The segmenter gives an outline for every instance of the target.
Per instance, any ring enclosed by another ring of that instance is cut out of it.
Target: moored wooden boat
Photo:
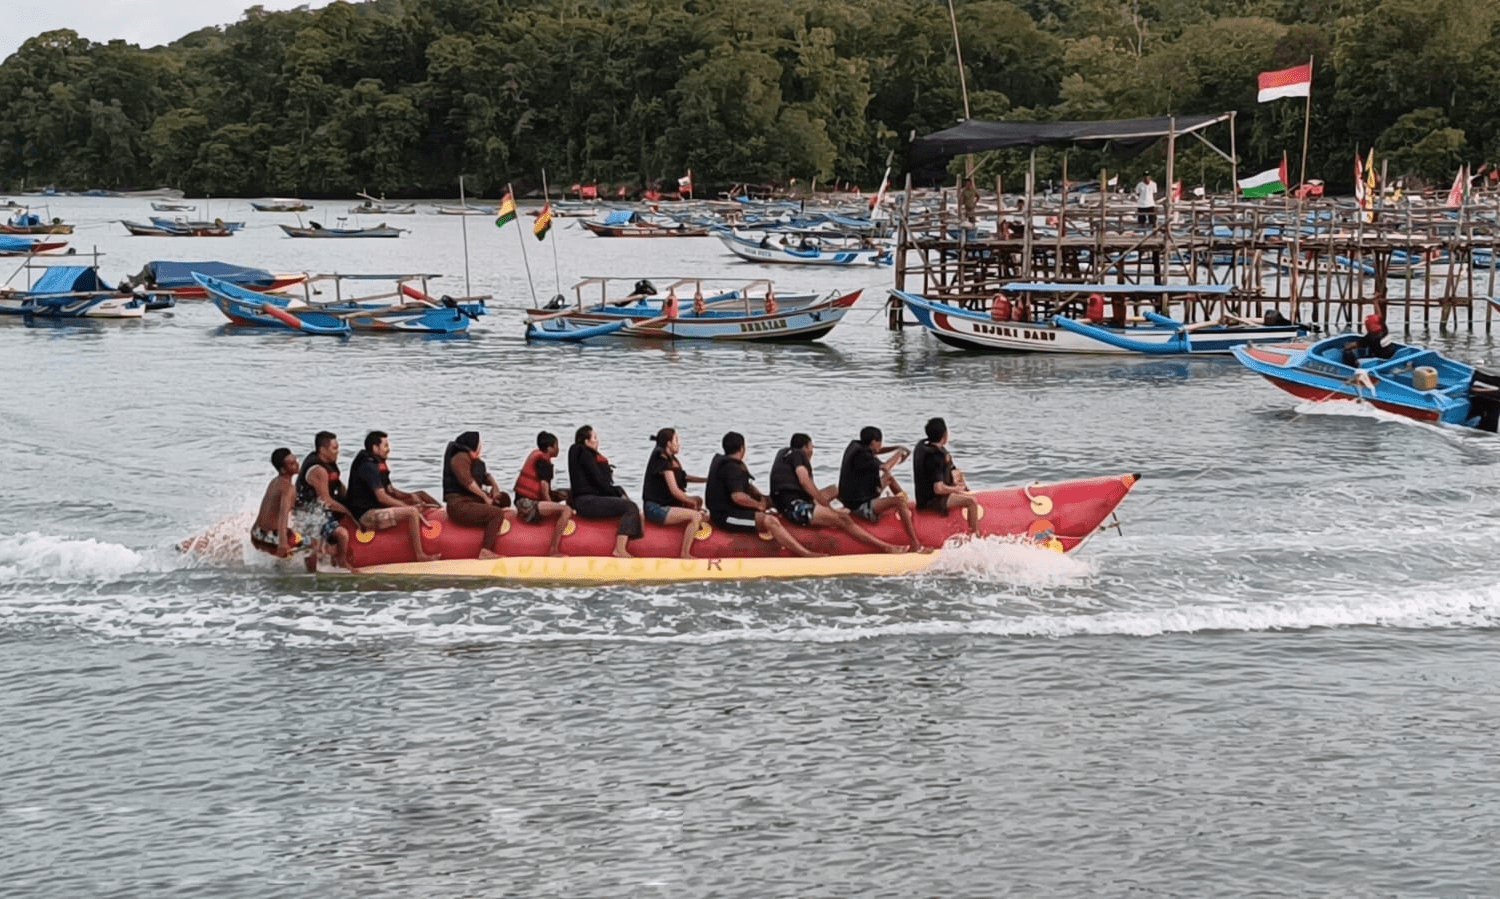
[[[888,250],[878,246],[844,242],[827,243],[823,239],[802,235],[784,243],[771,232],[760,232],[753,238],[728,230],[716,230],[715,234],[727,249],[736,256],[747,261],[776,264],[837,266],[890,264],[891,258]]]
[[[304,281],[304,297],[260,293],[196,272],[192,278],[207,291],[210,300],[233,324],[259,327],[284,328],[308,334],[341,335],[356,331],[449,334],[465,332],[472,321],[485,312],[484,298],[467,298],[462,302],[448,298],[434,299],[410,282],[430,276],[356,275],[319,275]],[[343,296],[343,282],[393,279],[398,286],[394,292],[355,299]],[[312,303],[312,282],[334,282],[334,299],[328,302]]]
[[[299,199],[289,198],[272,198],[265,201],[251,201],[250,205],[254,210],[264,212],[301,212],[311,210],[311,205]]]
[[[613,283],[629,283],[628,279],[588,278],[575,285],[579,303],[573,308],[559,311],[533,310],[527,315],[525,337],[532,341],[574,342],[609,336],[654,339],[689,339],[771,342],[811,341],[825,336],[859,299],[861,289],[848,293],[776,295],[770,281],[759,280],[731,289],[706,288],[702,279],[680,279],[670,284],[665,295],[659,298],[648,280],[635,281],[632,293],[621,299],[608,299],[608,293]],[[585,300],[585,289],[598,286],[601,298],[592,302]]]
[[[150,294],[141,287],[133,291],[114,288],[102,279],[95,265],[39,266],[45,270],[27,290],[8,290],[0,295],[0,313],[43,318],[94,318],[127,319],[140,318],[150,309],[172,306],[172,297]]]
[[[120,221],[130,234],[138,236],[199,237],[223,237],[232,236],[234,232],[226,228],[212,226],[204,227],[194,227],[171,225],[144,224],[127,220]]]
[[[612,210],[599,219],[581,219],[580,224],[594,235],[605,237],[701,237],[710,234],[708,227],[692,225],[673,220],[661,220],[649,218],[634,210]]]
[[[1240,363],[1292,395],[1311,401],[1346,400],[1365,402],[1378,409],[1422,421],[1459,425],[1494,432],[1500,419],[1500,377],[1417,345],[1395,344],[1391,358],[1361,358],[1357,367],[1345,362],[1345,347],[1360,340],[1358,334],[1346,333],[1311,342],[1254,345],[1236,348],[1233,352]]]
[[[483,530],[454,525],[440,509],[427,514],[422,529],[424,551],[443,555],[443,562],[415,563],[403,528],[374,532],[356,530],[350,543],[353,565],[373,573],[419,574],[560,582],[670,581],[752,577],[889,574],[919,570],[934,561],[927,554],[868,555],[868,547],[837,529],[805,528],[785,522],[790,532],[811,551],[829,554],[827,559],[793,559],[774,542],[752,534],[730,534],[705,525],[694,540],[692,561],[679,559],[682,529],[645,523],[645,535],[627,544],[634,559],[608,558],[615,541],[616,522],[574,518],[559,547],[569,559],[544,561],[555,524],[548,519],[529,526],[509,511],[492,550],[503,558],[479,561]],[[980,536],[1016,538],[1062,552],[1072,552],[1105,526],[1140,476],[1127,474],[975,492],[981,506]],[[935,549],[967,531],[961,513],[942,514],[918,510],[913,512],[914,525],[923,545]],[[907,541],[894,513],[873,525],[860,525],[887,542],[903,544]]]
[[[0,256],[27,256],[45,253],[60,249],[67,246],[67,240],[51,240],[41,237],[35,237],[5,234],[0,234]]]
[[[74,226],[66,223],[57,218],[47,221],[22,206],[11,219],[0,224],[0,233],[9,234],[73,234]]]
[[[1239,344],[1295,340],[1308,331],[1297,323],[1260,324],[1233,314],[1224,299],[1234,290],[1230,285],[1140,285],[1021,282],[1005,286],[1002,297],[953,303],[892,289],[890,295],[914,315],[918,323],[944,343],[963,349],[993,351],[1167,355],[1227,354]],[[1156,312],[1152,306],[1206,302],[1222,302],[1220,316],[1189,323]]]
[[[289,237],[298,238],[397,238],[405,230],[381,224],[377,226],[362,228],[327,228],[316,222],[311,222],[308,227],[294,226],[283,224],[278,225]]]
[[[147,263],[141,272],[132,278],[133,283],[143,284],[152,289],[169,291],[179,299],[207,299],[208,292],[192,278],[193,273],[198,272],[258,293],[282,291],[308,280],[309,274],[300,272],[288,273],[273,273],[262,269],[240,266],[217,261],[185,262],[155,260]]]

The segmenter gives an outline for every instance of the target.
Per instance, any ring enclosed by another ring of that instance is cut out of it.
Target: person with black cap
[[[484,533],[478,559],[498,558],[494,547],[505,518],[504,510],[510,503],[510,497],[499,489],[481,458],[482,443],[478,431],[465,431],[446,446],[442,476],[444,502],[449,521],[464,527],[483,527]]]

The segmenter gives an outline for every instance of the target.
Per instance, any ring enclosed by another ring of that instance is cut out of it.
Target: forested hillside
[[[534,188],[543,169],[553,184],[672,185],[689,169],[700,195],[738,183],[878,183],[889,150],[900,160],[908,138],[949,127],[966,114],[947,0],[369,0],[280,13],[254,7],[236,24],[186,35],[168,47],[144,49],[118,41],[94,44],[65,29],[37,35],[0,65],[0,185],[69,188],[178,187],[192,194],[346,196],[359,189],[393,196],[452,194],[461,174],[471,193],[493,195],[511,180]],[[1353,156],[1372,147],[1394,176],[1445,182],[1463,161],[1477,168],[1500,151],[1500,2],[1472,0],[953,0],[970,116],[981,119],[1092,119],[1238,110],[1237,147],[1243,172],[1266,168],[1302,147],[1303,100],[1256,103],[1256,73],[1315,60],[1308,173],[1347,193]],[[1190,138],[1179,145],[1178,173],[1189,182],[1227,189],[1229,165]],[[1021,153],[982,158],[980,178],[1015,181],[1026,165]],[[1073,150],[1068,165],[1075,179],[1122,164],[1106,155]],[[1060,175],[1062,150],[1038,154],[1043,178]],[[1228,126],[1210,138],[1228,148]]]

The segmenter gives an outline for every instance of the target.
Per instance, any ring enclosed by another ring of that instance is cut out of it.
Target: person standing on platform
[[[1150,173],[1146,171],[1135,187],[1136,208],[1137,212],[1136,220],[1138,225],[1150,225],[1154,226],[1157,220],[1156,209],[1156,197],[1157,187]]]

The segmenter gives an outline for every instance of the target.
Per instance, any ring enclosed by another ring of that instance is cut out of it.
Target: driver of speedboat
[[[1373,313],[1365,317],[1364,323],[1365,331],[1358,341],[1348,341],[1344,346],[1343,362],[1353,368],[1359,368],[1361,358],[1378,359],[1390,359],[1396,351],[1396,345],[1384,323],[1381,314]]]

